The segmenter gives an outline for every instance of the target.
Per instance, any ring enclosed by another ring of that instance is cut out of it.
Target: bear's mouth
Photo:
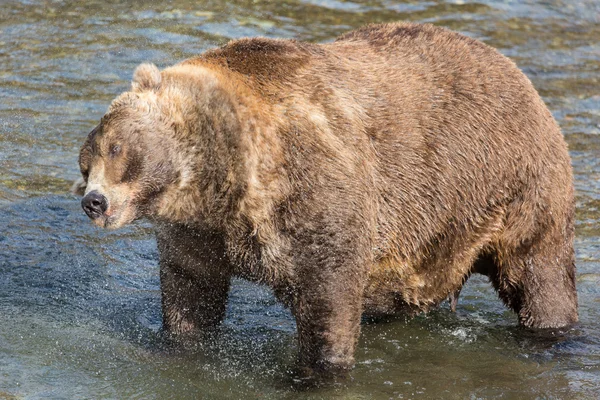
[[[105,229],[109,229],[113,226],[115,222],[115,218],[107,212],[99,218],[93,221],[96,224],[100,227]]]
[[[127,216],[131,213],[128,206],[129,201],[125,200],[122,204],[118,205],[113,204],[108,208],[104,214],[92,222],[105,229],[117,229],[131,222],[134,219]]]

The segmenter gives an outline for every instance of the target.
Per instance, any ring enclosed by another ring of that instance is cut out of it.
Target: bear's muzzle
[[[88,193],[82,200],[81,204],[83,209],[90,219],[94,220],[102,216],[106,211],[108,207],[108,202],[106,197],[98,192],[95,190]]]

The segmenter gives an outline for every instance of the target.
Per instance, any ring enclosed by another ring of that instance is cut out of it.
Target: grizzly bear
[[[153,64],[142,64],[135,70],[131,90],[116,98],[82,147],[80,155],[82,207],[96,225],[115,229],[143,217],[155,223],[159,257],[164,328],[172,333],[203,332],[223,320],[231,277],[236,276],[270,285],[278,299],[290,308],[297,323],[300,366],[312,372],[342,370],[352,367],[362,315],[389,315],[427,311],[450,297],[454,306],[459,290],[472,273],[486,274],[506,305],[516,312],[521,325],[534,328],[559,328],[575,323],[578,319],[573,242],[574,230],[574,192],[569,154],[559,127],[528,79],[509,59],[477,40],[431,25],[401,23],[366,26],[325,44],[260,38],[240,39],[160,71]]]

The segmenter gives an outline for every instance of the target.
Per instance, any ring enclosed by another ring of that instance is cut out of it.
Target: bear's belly
[[[449,268],[444,270],[427,268],[429,266],[414,266],[407,263],[382,259],[371,272],[365,289],[364,308],[364,314],[370,316],[376,316],[400,314],[412,314],[427,311],[431,308],[437,306],[463,285],[463,274]]]

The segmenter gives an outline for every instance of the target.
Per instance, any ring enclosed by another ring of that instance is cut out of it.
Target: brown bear
[[[477,40],[431,25],[401,23],[366,26],[325,44],[258,38],[237,40],[161,71],[149,63],[136,68],[131,90],[117,97],[82,147],[79,160],[82,175],[83,209],[98,226],[115,229],[143,217],[155,223],[159,253],[164,327],[173,333],[198,332],[216,326],[223,318],[232,275],[267,284],[292,311],[297,323],[300,365],[317,372],[352,367],[362,316],[423,312],[451,297],[453,305],[460,289],[472,273],[486,274],[504,302],[517,313],[521,325],[537,328],[565,327],[578,321],[574,257],[574,198],[570,160],[560,129],[528,79],[509,59]]]

